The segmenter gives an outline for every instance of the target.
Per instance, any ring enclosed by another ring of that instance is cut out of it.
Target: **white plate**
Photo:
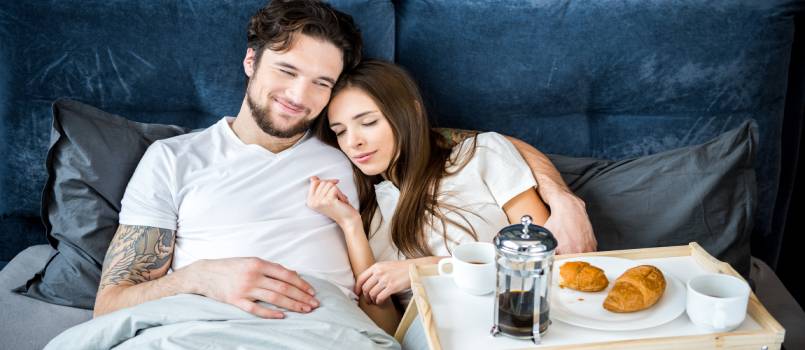
[[[686,290],[682,283],[668,272],[662,270],[666,283],[666,289],[660,300],[653,306],[645,310],[631,313],[614,313],[603,308],[603,302],[619,276],[628,269],[639,265],[638,263],[627,259],[608,257],[581,257],[558,261],[554,267],[552,277],[550,318],[564,322],[572,325],[599,330],[620,331],[643,329],[658,326],[676,319],[686,308]],[[582,292],[559,287],[559,267],[569,261],[584,261],[603,269],[610,283],[605,290],[598,292]]]

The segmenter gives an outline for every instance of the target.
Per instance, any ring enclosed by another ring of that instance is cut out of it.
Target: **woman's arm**
[[[534,188],[530,188],[516,196],[504,204],[503,209],[507,216],[509,223],[513,224],[520,223],[521,217],[524,215],[528,215],[532,217],[533,223],[543,226],[549,217],[549,212],[539,195]]]
[[[346,198],[337,187],[337,180],[322,180],[313,176],[307,200],[307,206],[333,219],[342,230],[347,244],[348,255],[353,273],[356,278],[375,263],[373,254],[370,247],[364,230],[359,212],[349,204]],[[398,312],[390,300],[379,304],[370,303],[366,295],[358,294],[360,307],[378,326],[388,333],[393,335],[400,320]]]
[[[375,260],[364,231],[359,214],[356,218],[349,219],[344,222],[337,222],[344,233],[348,251],[351,266],[356,279],[365,271],[375,264]],[[400,321],[400,316],[390,299],[384,301],[380,303],[375,303],[370,300],[368,295],[364,293],[358,293],[359,305],[364,312],[380,327],[388,333],[393,335]]]

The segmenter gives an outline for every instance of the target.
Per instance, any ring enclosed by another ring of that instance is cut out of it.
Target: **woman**
[[[410,298],[406,292],[410,287],[408,269],[411,264],[430,264],[448,256],[459,243],[470,241],[491,241],[500,228],[520,220],[522,215],[531,215],[535,223],[543,224],[550,214],[534,189],[536,184],[528,167],[513,145],[497,133],[482,133],[449,148],[445,139],[431,129],[419,91],[412,79],[399,66],[379,61],[365,61],[345,76],[334,89],[326,118],[320,118],[315,127],[316,135],[326,142],[341,149],[353,162],[360,203],[360,212],[349,205],[335,182],[313,178],[308,198],[308,206],[333,219],[344,231],[352,267],[357,279],[355,291],[366,301],[383,305],[391,295],[398,294],[404,305]]]

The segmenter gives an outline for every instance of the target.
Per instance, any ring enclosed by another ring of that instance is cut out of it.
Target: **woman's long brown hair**
[[[433,256],[428,244],[426,227],[436,227],[438,219],[446,247],[447,246],[446,223],[454,224],[477,240],[477,235],[469,221],[461,215],[464,225],[446,217],[445,212],[456,212],[462,209],[437,203],[440,180],[444,177],[458,171],[469,161],[475,150],[474,140],[468,153],[464,150],[459,151],[462,160],[451,158],[452,148],[440,133],[432,131],[419,90],[413,80],[401,67],[383,61],[367,60],[345,74],[333,90],[333,97],[346,88],[357,88],[367,94],[376,104],[391,126],[395,140],[394,158],[384,175],[400,189],[400,198],[391,223],[391,235],[393,243],[407,258]],[[363,226],[368,234],[372,217],[377,209],[374,185],[384,180],[380,175],[368,176],[352,165],[358,192]],[[336,135],[329,127],[325,112],[314,125],[314,133],[327,144],[338,148]],[[462,162],[458,170],[449,172],[445,169]]]

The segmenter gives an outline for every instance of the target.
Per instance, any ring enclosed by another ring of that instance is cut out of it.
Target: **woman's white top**
[[[491,242],[500,229],[510,224],[502,207],[510,200],[523,192],[536,186],[531,170],[513,145],[500,134],[493,132],[488,132],[477,135],[477,145],[474,153],[464,168],[452,175],[448,175],[441,180],[437,199],[441,210],[448,218],[467,226],[472,225],[480,242]],[[403,260],[407,258],[393,245],[390,233],[390,226],[400,195],[399,189],[388,180],[374,186],[379,209],[373,218],[370,230],[370,245],[377,261]],[[475,240],[463,230],[447,222],[447,241],[443,237],[441,221],[435,218],[427,229],[428,245],[434,256],[449,256],[458,244]],[[454,172],[472,152],[472,137],[454,147],[451,158],[460,160],[448,168],[448,172]],[[462,209],[457,211],[448,208],[455,207]]]

